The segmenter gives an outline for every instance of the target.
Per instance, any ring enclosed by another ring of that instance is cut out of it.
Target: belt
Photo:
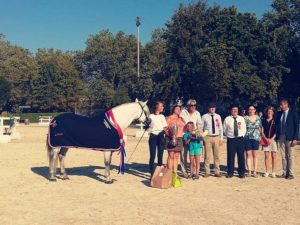
[[[231,137],[233,138],[227,137],[229,139],[240,139],[245,138],[243,136],[239,136],[237,137]]]
[[[150,133],[150,135],[157,136],[164,134],[163,133],[163,131],[159,132],[158,134]]]
[[[219,135],[207,135],[205,136],[212,137],[219,137]]]

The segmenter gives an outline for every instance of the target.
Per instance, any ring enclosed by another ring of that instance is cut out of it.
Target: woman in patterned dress
[[[247,160],[246,160],[249,173],[248,172],[248,176],[258,177],[257,176],[258,152],[259,148],[259,143],[261,138],[262,126],[261,120],[259,116],[256,115],[256,108],[252,105],[251,104],[248,108],[248,116],[245,117],[246,127],[247,129],[245,137],[245,144],[246,156]]]

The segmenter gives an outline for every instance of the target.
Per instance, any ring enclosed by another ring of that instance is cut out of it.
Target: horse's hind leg
[[[61,148],[58,154],[58,156],[60,163],[60,176],[62,180],[66,180],[69,179],[69,178],[66,172],[65,167],[65,160],[66,154],[68,150],[68,148]]]
[[[105,183],[109,184],[113,183],[113,181],[110,176],[110,167],[112,156],[112,151],[105,151],[104,154],[105,171],[105,179],[106,177]]]
[[[55,148],[50,148],[49,150],[48,148],[49,158],[49,180],[52,181],[56,181],[56,172],[58,157],[58,153],[59,149]]]

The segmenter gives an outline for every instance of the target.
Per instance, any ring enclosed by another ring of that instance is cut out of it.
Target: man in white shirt
[[[192,122],[194,123],[195,128],[200,129],[201,127],[202,122],[201,118],[201,114],[196,110],[197,104],[196,105],[196,100],[192,99],[189,99],[187,103],[187,109],[183,109],[180,114],[185,123]]]
[[[238,170],[239,178],[245,178],[245,159],[244,150],[245,152],[244,143],[244,137],[246,133],[246,126],[245,121],[243,117],[238,115],[238,106],[236,105],[232,105],[231,108],[231,115],[225,118],[223,127],[224,131],[224,133],[227,137],[227,178],[232,178],[234,173],[234,169],[235,155],[237,152],[238,162]]]
[[[186,125],[189,122],[193,122],[196,129],[200,130],[201,128],[202,121],[201,120],[201,114],[196,110],[197,104],[196,100],[192,99],[189,99],[187,102],[187,109],[183,109],[180,114],[180,116],[184,121]],[[182,167],[183,165],[185,169],[186,168],[188,163],[187,161],[188,151],[188,146],[186,145],[184,145],[183,157],[181,157],[181,161],[180,163]]]
[[[221,177],[220,168],[220,160],[219,153],[220,145],[222,145],[223,141],[223,129],[222,120],[220,115],[215,113],[216,111],[216,106],[214,103],[210,103],[208,107],[209,112],[203,115],[202,118],[202,126],[201,130],[202,132],[206,131],[208,132],[206,136],[204,137],[205,149],[205,162],[204,160],[205,168],[205,173],[204,177],[209,177],[210,175],[210,162],[211,154],[213,151],[214,160],[215,172],[215,176],[217,177]]]

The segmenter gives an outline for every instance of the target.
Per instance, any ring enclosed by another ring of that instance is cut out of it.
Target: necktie
[[[281,128],[281,134],[284,135],[285,133],[285,128],[286,122],[285,124],[286,118],[286,112],[284,111],[282,115]]]
[[[234,117],[234,137],[238,137],[238,130],[237,119],[238,118]]]
[[[215,134],[215,126],[214,115],[213,114],[211,115],[212,119],[212,133]]]

